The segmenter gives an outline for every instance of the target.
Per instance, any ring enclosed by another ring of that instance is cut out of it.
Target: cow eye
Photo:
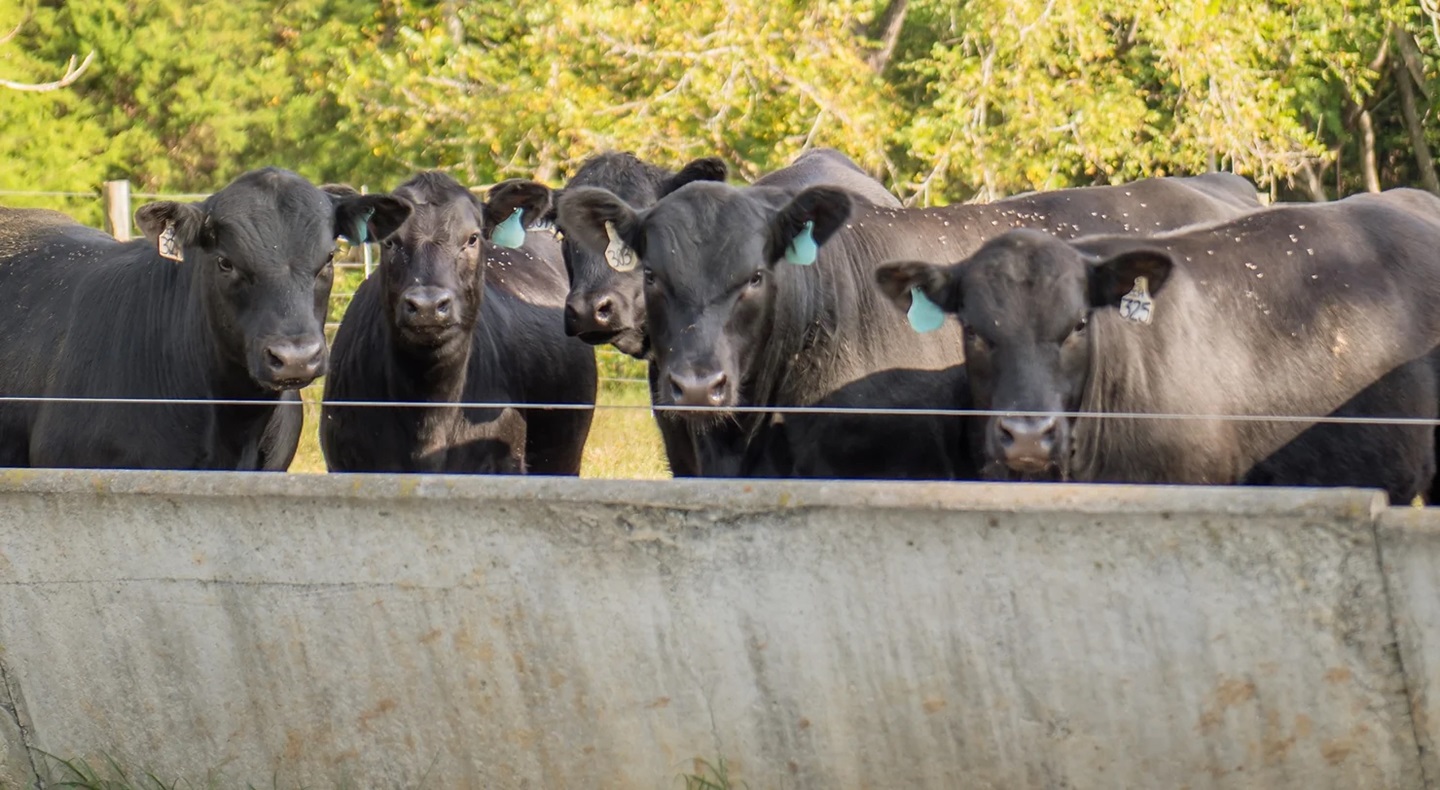
[[[1088,326],[1088,317],[1082,317],[1074,326],[1067,338],[1076,336],[1084,332]]]
[[[468,248],[479,246],[481,239],[481,234],[478,232],[474,232],[468,239],[465,246]]]
[[[750,278],[747,284],[749,288],[757,288],[764,284],[764,271],[756,271]]]
[[[978,350],[984,350],[989,348],[990,343],[969,325],[966,323],[963,327],[964,337],[966,341],[970,343]]]
[[[381,242],[382,247],[389,250],[395,250],[398,246],[397,240],[393,237],[388,237]]]
[[[234,264],[224,257],[217,257],[217,268],[223,273],[230,273],[234,271]]]
[[[647,267],[643,271],[643,278],[645,286],[653,286],[656,281],[655,275],[653,270]]]

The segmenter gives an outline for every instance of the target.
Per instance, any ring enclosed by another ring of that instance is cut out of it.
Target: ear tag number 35
[[[183,249],[178,240],[174,221],[167,221],[157,240],[158,253],[162,257],[175,262],[183,262]]]

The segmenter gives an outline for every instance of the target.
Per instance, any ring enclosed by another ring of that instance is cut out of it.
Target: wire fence
[[[724,416],[739,414],[912,417],[1059,417],[1081,419],[1232,422],[1319,425],[1440,427],[1440,418],[1384,417],[1330,415],[1183,413],[1175,412],[1117,412],[871,407],[853,406],[693,406],[650,404],[551,403],[516,401],[399,401],[377,400],[318,400],[304,401],[305,405],[354,408],[382,408],[589,411],[600,409],[641,410],[657,413],[694,413]],[[98,405],[273,406],[284,405],[274,399],[165,398],[87,396],[0,396],[0,403],[58,402]]]

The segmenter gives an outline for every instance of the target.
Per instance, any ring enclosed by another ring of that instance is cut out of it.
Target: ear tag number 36
[[[607,264],[614,270],[618,272],[628,272],[634,270],[638,264],[638,256],[624,241],[620,239],[613,223],[606,221],[605,228],[609,239],[609,243],[604,253]]]

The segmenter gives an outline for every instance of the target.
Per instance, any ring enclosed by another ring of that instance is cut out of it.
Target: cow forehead
[[[412,200],[413,209],[400,231],[402,238],[408,243],[448,241],[477,232],[483,222],[483,212],[473,199],[466,195],[450,195],[435,199]]]
[[[694,280],[729,286],[727,274],[748,273],[766,264],[764,254],[769,222],[775,209],[756,202],[737,190],[723,186],[719,189],[697,183],[685,187],[658,203],[644,221],[646,266],[666,271],[679,270],[687,274],[708,275]]]
[[[1087,265],[1078,252],[1059,240],[1001,239],[982,248],[965,267],[962,277],[964,312],[967,317],[998,327],[1011,327],[1034,324],[1047,325],[1055,321],[1068,321],[1073,313],[1084,309],[1086,303]]]
[[[277,179],[237,182],[206,200],[205,207],[207,219],[223,244],[240,247],[246,254],[257,257],[273,252],[307,254],[332,244],[335,236],[333,203],[325,193],[297,176],[292,179]]]

